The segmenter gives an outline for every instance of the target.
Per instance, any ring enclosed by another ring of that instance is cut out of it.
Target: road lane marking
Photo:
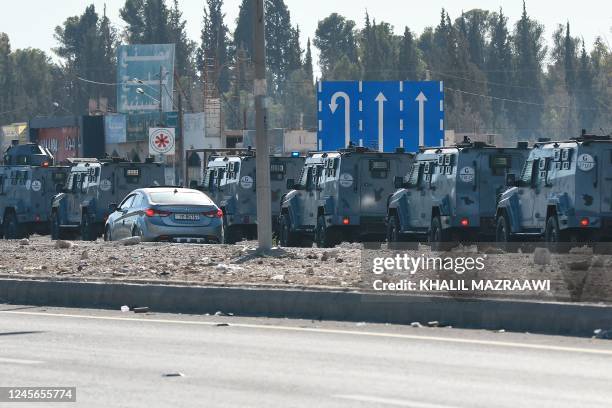
[[[386,405],[406,407],[415,408],[458,408],[455,406],[435,404],[423,402],[403,400],[362,395],[333,395],[334,398],[344,399],[361,402],[371,403]]]
[[[300,332],[349,335],[368,337],[375,337],[437,342],[476,345],[537,350],[581,353],[612,356],[612,349],[590,349],[586,348],[522,343],[502,341],[496,341],[434,336],[362,331],[318,328],[240,323],[229,322],[231,327]],[[0,314],[7,314],[71,318],[95,320],[125,321],[188,325],[213,326],[218,325],[219,321],[199,321],[160,319],[146,319],[126,317],[100,316],[94,316],[73,314],[19,311],[4,311],[0,310]]]
[[[0,363],[18,364],[31,365],[42,364],[43,362],[44,361],[31,360],[21,359],[17,359],[0,357]]]

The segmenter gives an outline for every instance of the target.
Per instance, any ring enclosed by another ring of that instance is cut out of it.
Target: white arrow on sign
[[[423,146],[425,145],[424,122],[424,105],[427,100],[427,99],[423,93],[424,92],[420,92],[416,99],[414,100],[419,102],[419,146]]]
[[[380,153],[384,150],[383,142],[384,144],[384,104],[387,100],[381,91],[375,99],[378,104],[378,143]]]
[[[333,115],[338,107],[337,100],[339,98],[343,98],[345,103],[345,147],[348,147],[350,140],[350,99],[347,93],[340,91],[332,94],[331,102],[329,106]]]

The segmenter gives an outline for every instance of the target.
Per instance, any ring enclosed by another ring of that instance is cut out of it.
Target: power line
[[[445,89],[455,92],[465,94],[491,99],[520,104],[545,107],[557,109],[572,109],[581,110],[596,111],[599,109],[593,108],[572,108],[568,106],[563,106],[543,104],[534,102],[524,101],[505,98],[501,98],[492,96],[475,93],[457,89],[450,88],[445,86]]]

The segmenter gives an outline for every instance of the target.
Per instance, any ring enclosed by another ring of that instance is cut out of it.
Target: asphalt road
[[[483,407],[603,407],[612,405],[612,341],[440,328],[416,328],[400,326],[274,319],[156,314],[141,315],[127,312],[0,305],[0,386],[77,386],[77,403],[54,403],[53,407],[354,407],[466,408]],[[0,406],[40,407],[44,404],[1,403]],[[178,372],[185,376],[168,378],[163,375]]]

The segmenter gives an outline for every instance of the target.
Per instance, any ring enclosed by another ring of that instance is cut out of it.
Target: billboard
[[[127,120],[125,115],[119,114],[117,115],[106,115],[104,119],[105,143],[109,144],[124,143],[127,141]]]
[[[167,112],[172,111],[173,107],[172,98],[173,93],[175,48],[175,44],[148,44],[146,45],[122,45],[118,47],[117,52],[118,65],[117,74],[117,102],[118,112],[125,113],[155,111],[159,111],[159,99],[161,94],[162,111]],[[159,82],[160,70],[162,77],[162,88],[161,93]]]
[[[0,129],[0,148],[3,153],[11,144],[13,140],[18,140],[20,144],[26,143],[28,140],[28,123],[13,123],[13,124],[2,126]]]
[[[57,163],[63,162],[68,158],[79,157],[78,150],[79,127],[59,127],[57,128],[43,128],[38,130],[37,143],[49,149],[54,156]]]

